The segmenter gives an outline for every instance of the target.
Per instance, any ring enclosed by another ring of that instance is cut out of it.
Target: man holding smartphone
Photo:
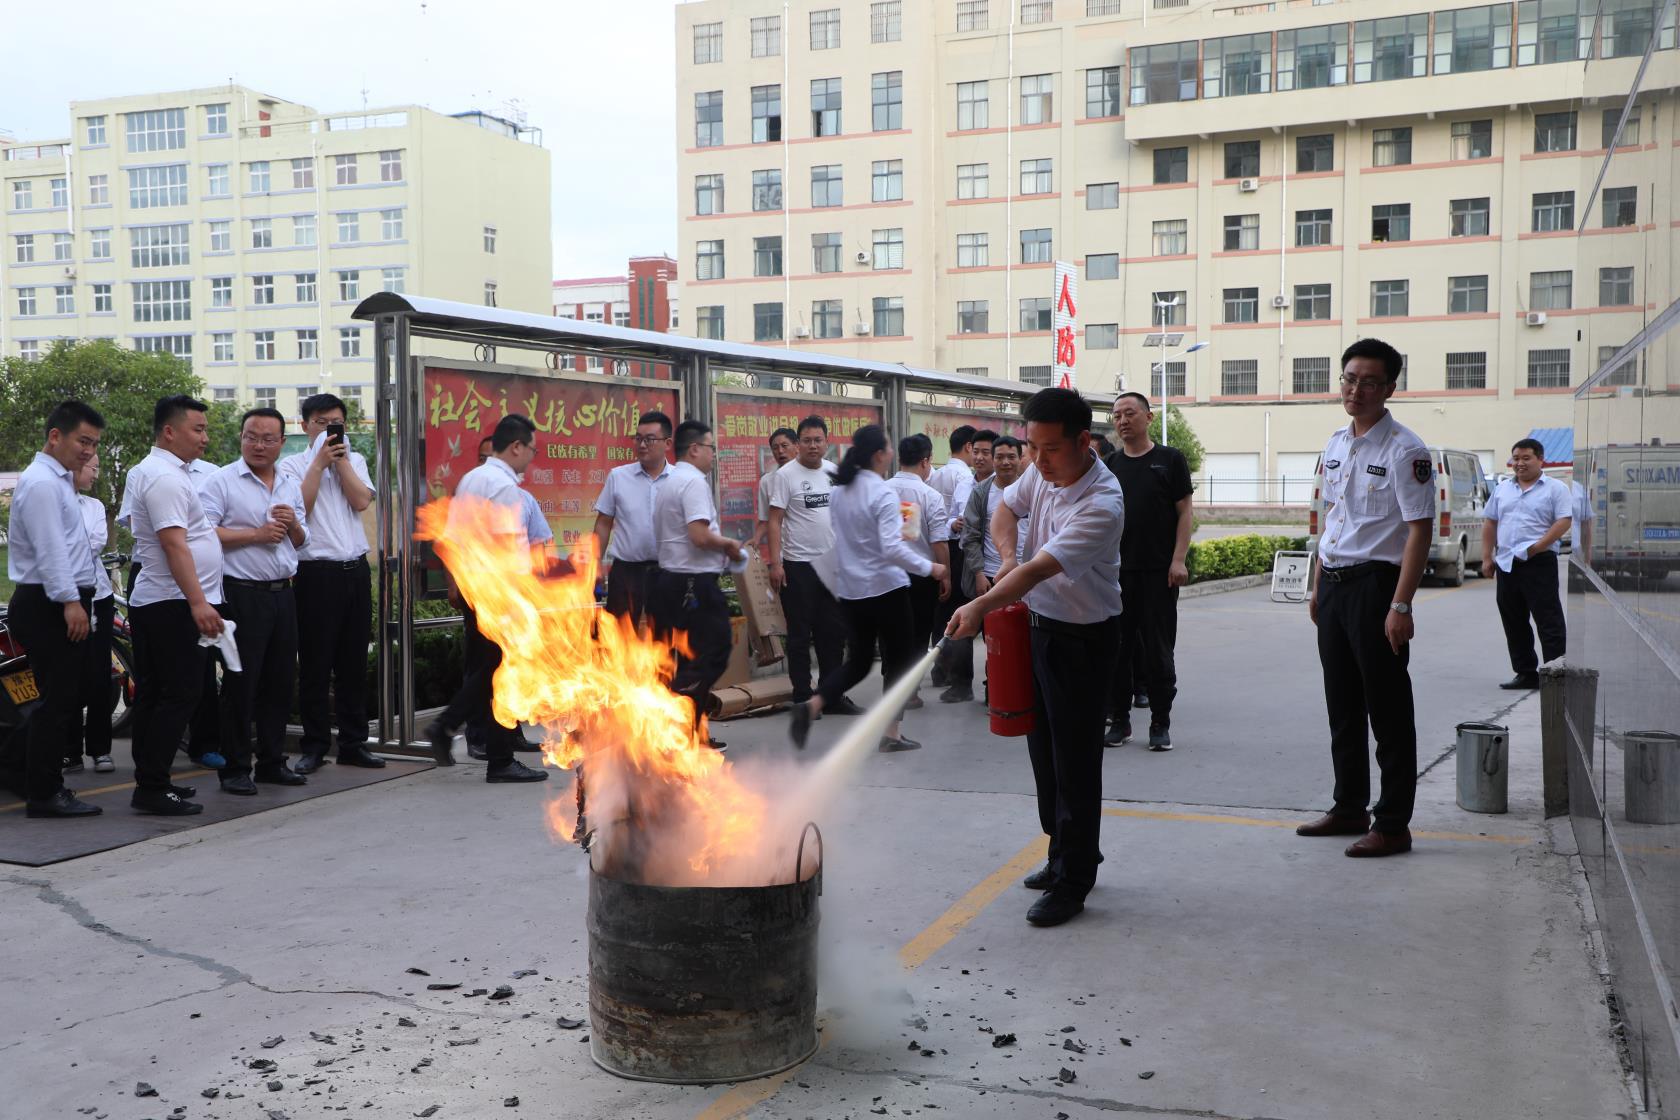
[[[303,430],[311,439],[310,448],[279,461],[280,475],[299,484],[310,538],[297,552],[298,567],[295,585],[298,619],[299,688],[303,730],[295,772],[308,775],[320,767],[331,745],[333,716],[329,714],[329,694],[335,698],[339,764],[382,769],[386,761],[367,750],[366,659],[371,627],[371,573],[366,557],[369,546],[360,516],[375,500],[365,457],[348,447],[345,403],[335,395],[320,392],[300,402]]]

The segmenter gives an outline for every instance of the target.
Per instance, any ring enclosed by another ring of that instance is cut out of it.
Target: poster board
[[[1311,569],[1313,553],[1305,551],[1279,551],[1274,554],[1274,566],[1272,574],[1271,597],[1274,602],[1300,603],[1305,601],[1308,591],[1308,579]]]
[[[949,438],[952,431],[965,424],[980,430],[990,430],[1024,439],[1026,430],[1024,422],[1019,419],[1018,412],[1009,413],[928,405],[910,405],[909,412],[911,433],[927,434],[933,444],[932,464],[937,467],[948,461],[950,457]]]

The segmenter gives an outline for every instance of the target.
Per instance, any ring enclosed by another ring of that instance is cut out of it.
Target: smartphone
[[[345,435],[345,426],[341,421],[327,424],[328,443],[335,444],[343,443]]]

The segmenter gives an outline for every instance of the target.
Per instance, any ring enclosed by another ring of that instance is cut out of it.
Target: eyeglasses
[[[708,449],[715,449],[717,445],[714,441],[709,443],[701,443],[694,445],[698,447]]]
[[[1351,375],[1345,374],[1340,377],[1340,383],[1344,388],[1359,392],[1379,392],[1389,383],[1385,380],[1355,377]]]
[[[264,447],[276,446],[283,442],[283,437],[269,436],[257,436],[247,433],[242,433],[240,438],[242,442]]]
[[[644,445],[658,442],[662,442],[669,438],[664,436],[653,436],[637,434],[633,436],[633,443],[640,445]]]

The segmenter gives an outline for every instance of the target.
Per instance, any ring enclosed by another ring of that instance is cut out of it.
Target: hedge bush
[[[1250,534],[1220,538],[1192,543],[1187,554],[1187,564],[1191,583],[1265,573],[1272,570],[1274,553],[1281,550],[1302,550],[1307,538]]]

